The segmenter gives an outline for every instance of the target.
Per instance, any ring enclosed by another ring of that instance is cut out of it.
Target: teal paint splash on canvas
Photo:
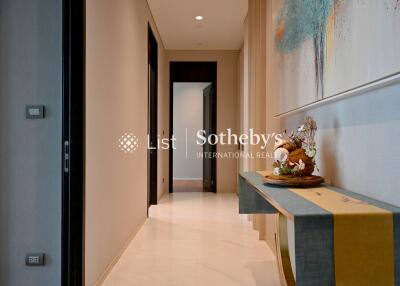
[[[284,0],[281,12],[278,19],[276,35],[276,42],[278,50],[283,53],[289,53],[296,50],[306,40],[312,39],[314,44],[315,60],[316,83],[318,96],[321,99],[324,95],[324,74],[325,64],[326,32],[327,22],[337,0]]]
[[[278,25],[279,29],[283,29],[281,35],[277,39],[277,45],[280,51],[286,53],[296,50],[305,40],[315,37],[322,32],[326,31],[327,20],[333,8],[335,0],[284,0],[283,6],[278,21]]]

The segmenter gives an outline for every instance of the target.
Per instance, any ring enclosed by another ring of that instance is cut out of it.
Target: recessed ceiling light
[[[199,21],[203,20],[204,18],[205,17],[198,15],[200,16],[196,16],[195,19]]]

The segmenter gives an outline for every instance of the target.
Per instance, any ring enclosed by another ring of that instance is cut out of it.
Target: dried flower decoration
[[[315,140],[315,136],[317,129],[317,125],[315,121],[312,117],[308,116],[304,119],[304,124],[298,127],[296,131],[294,131],[275,149],[274,156],[275,161],[273,165],[275,169],[274,170],[274,175],[283,175],[306,176],[312,174],[316,165],[315,158],[317,151]]]

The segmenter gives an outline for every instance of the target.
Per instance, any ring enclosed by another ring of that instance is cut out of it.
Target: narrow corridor
[[[247,285],[270,286],[279,285],[279,277],[274,255],[264,241],[258,240],[258,233],[253,230],[245,215],[238,215],[238,199],[236,194],[193,193],[177,193],[164,195],[159,204],[150,208],[149,218],[129,246],[111,272],[104,284],[108,286],[122,286],[129,285],[152,286],[156,285],[165,286],[189,286],[193,285],[222,286],[227,285],[232,286]]]

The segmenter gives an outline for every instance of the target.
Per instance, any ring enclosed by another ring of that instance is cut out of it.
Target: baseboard
[[[120,249],[117,254],[112,260],[105,270],[96,281],[94,285],[95,286],[101,286],[119,260],[124,252],[126,251],[129,245],[143,226],[146,220],[147,219],[145,219],[137,230],[131,234],[129,238],[128,238]]]

